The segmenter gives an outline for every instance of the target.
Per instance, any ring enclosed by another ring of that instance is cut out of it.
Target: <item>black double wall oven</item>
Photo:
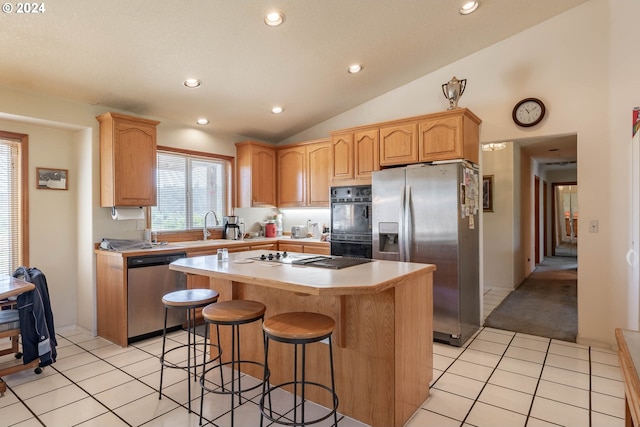
[[[370,185],[331,187],[331,255],[365,258],[372,258],[372,194]]]

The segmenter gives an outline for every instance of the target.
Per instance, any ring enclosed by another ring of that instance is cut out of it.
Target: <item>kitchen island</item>
[[[190,274],[209,277],[210,287],[220,293],[220,300],[249,299],[263,302],[267,306],[266,317],[289,311],[315,311],[331,316],[337,322],[334,334],[334,361],[336,373],[336,389],[340,400],[338,412],[375,427],[403,426],[429,396],[429,384],[433,376],[432,279],[435,265],[375,260],[371,262],[337,270],[264,261],[257,259],[268,251],[250,251],[230,254],[229,261],[219,261],[215,255],[181,259],[171,263],[170,269]],[[271,345],[270,352],[271,383],[279,383],[290,380],[293,363],[291,349],[287,346]],[[308,347],[307,358],[309,380],[329,384],[328,353],[323,343]],[[243,325],[241,344],[244,358],[259,360],[264,358],[260,324]],[[307,398],[326,407],[331,406],[328,396],[310,388]],[[222,348],[230,348],[230,337],[226,331],[221,331]],[[257,368],[247,366],[246,374],[259,378],[263,375]]]

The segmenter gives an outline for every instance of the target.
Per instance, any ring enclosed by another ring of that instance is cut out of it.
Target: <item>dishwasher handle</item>
[[[161,265],[165,265],[169,264],[174,261],[182,258],[186,258],[186,252],[179,252],[177,253],[170,253],[140,256],[131,257],[127,258],[127,266],[129,269],[134,268],[148,267],[152,266]]]

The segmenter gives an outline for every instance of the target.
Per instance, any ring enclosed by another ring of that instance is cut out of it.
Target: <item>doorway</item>
[[[577,257],[578,221],[578,187],[576,182],[569,182],[567,183],[553,183],[552,204],[553,219],[552,222],[552,237],[553,241],[552,252],[552,256]]]

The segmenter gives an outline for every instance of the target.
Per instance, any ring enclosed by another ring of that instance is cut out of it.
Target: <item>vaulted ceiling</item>
[[[199,116],[209,118],[208,129],[273,142],[280,141],[325,120],[550,18],[587,0],[480,0],[480,8],[467,17],[458,13],[461,0],[56,0],[42,3],[46,10],[36,14],[3,13],[1,18],[0,57],[0,84],[30,91],[192,125]],[[286,17],[283,25],[273,28],[264,24],[264,14],[274,10],[282,11]],[[187,78],[199,78],[203,84],[198,89],[187,89],[182,82]],[[347,73],[347,67],[353,63],[363,63],[363,72],[353,75]],[[284,112],[278,115],[270,113],[273,105],[283,106]]]

